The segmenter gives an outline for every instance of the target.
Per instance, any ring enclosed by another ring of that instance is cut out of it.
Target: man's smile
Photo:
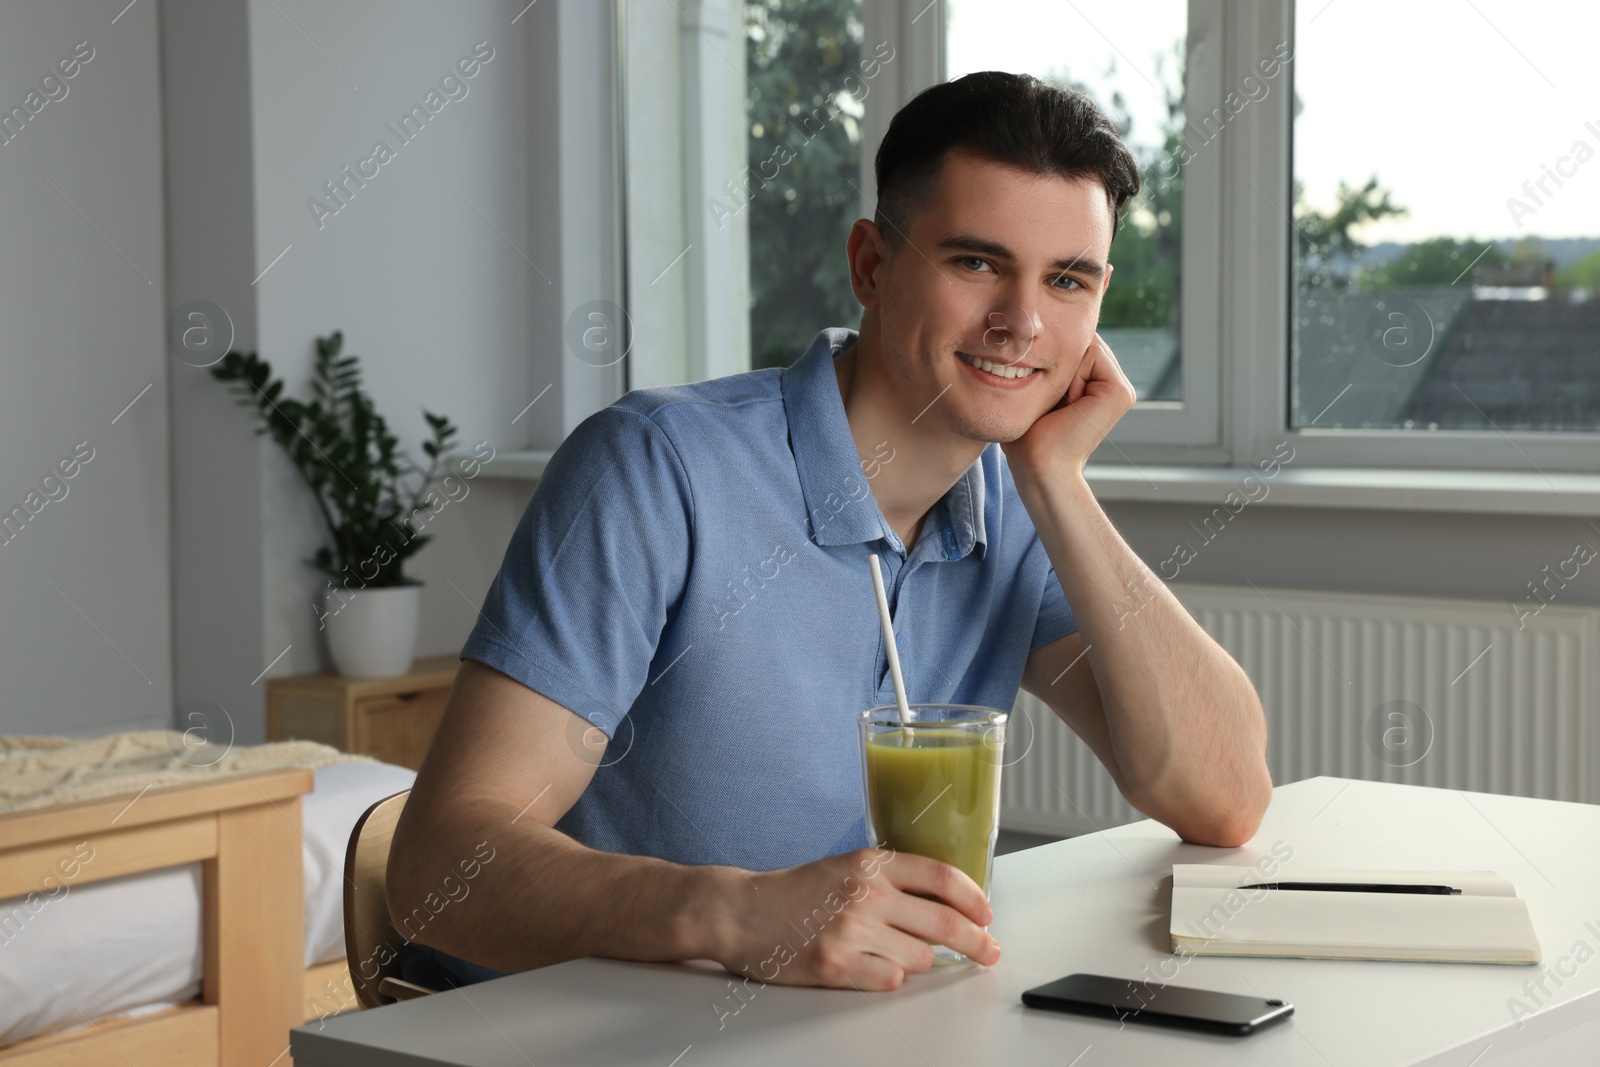
[[[1038,368],[1016,364],[999,363],[957,351],[958,359],[973,377],[989,386],[1004,389],[1020,389],[1030,384],[1033,378],[1042,376]]]

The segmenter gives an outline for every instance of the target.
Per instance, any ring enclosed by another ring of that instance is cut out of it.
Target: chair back
[[[347,960],[355,992],[363,1008],[376,1007],[398,999],[382,990],[385,978],[399,980],[401,973],[399,950],[405,941],[390,920],[386,895],[386,870],[395,829],[411,790],[406,790],[372,804],[354,825],[346,852],[344,870],[343,911]]]

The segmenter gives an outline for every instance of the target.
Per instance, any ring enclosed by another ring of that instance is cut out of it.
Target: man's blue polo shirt
[[[866,845],[856,717],[864,708],[895,703],[866,558],[880,554],[909,701],[1012,707],[1030,650],[1077,630],[1073,614],[1017,492],[999,445],[992,444],[932,510],[909,554],[871,494],[871,478],[905,460],[902,441],[864,442],[862,461],[846,419],[832,359],[857,339],[853,329],[828,328],[795,364],[682,386],[636,390],[580,424],[552,457],[523,515],[462,655],[499,670],[574,712],[569,740],[577,751],[587,729],[598,728],[611,740],[592,782],[556,827],[591,848],[695,864],[725,864],[753,870],[786,868]]]

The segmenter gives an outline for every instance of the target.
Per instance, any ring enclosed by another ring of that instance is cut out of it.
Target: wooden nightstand
[[[266,692],[267,736],[269,741],[297,739],[318,741],[352,753],[365,754],[386,762],[418,770],[440,719],[460,662],[454,654],[416,659],[410,674],[382,679],[348,679],[333,673],[308,674],[268,679]]]

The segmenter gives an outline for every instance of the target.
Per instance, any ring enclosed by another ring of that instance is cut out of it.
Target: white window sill
[[[1346,468],[1282,468],[1270,479],[1254,468],[1153,465],[1090,464],[1085,472],[1098,500],[1221,504],[1231,490],[1244,500],[1257,497],[1254,503],[1291,506],[1579,516],[1600,516],[1600,475],[1585,474],[1429,469]]]
[[[1090,464],[1085,471],[1098,500],[1222,505],[1230,491],[1253,503],[1292,506],[1600,517],[1600,475],[1585,474],[1425,469],[1334,468],[1282,468],[1270,479],[1254,468],[1154,465]],[[484,477],[512,480],[538,480],[553,452],[546,450],[501,451],[483,470]]]
[[[549,460],[553,455],[553,450],[498,450],[493,459],[482,467],[481,476],[492,479],[515,480],[539,480]]]

